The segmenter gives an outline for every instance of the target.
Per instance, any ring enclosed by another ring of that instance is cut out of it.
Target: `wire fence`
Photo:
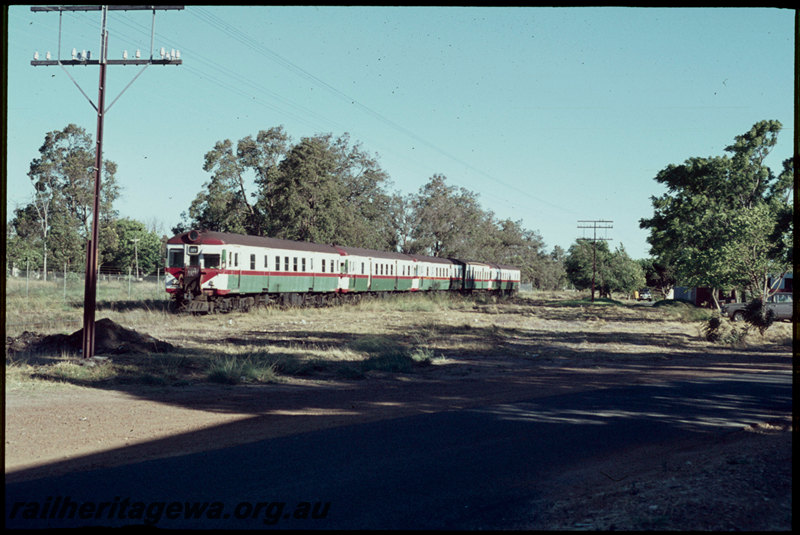
[[[67,271],[49,271],[45,274],[37,270],[28,270],[15,273],[9,272],[6,277],[6,292],[7,296],[24,294],[26,297],[32,294],[45,295],[54,295],[60,293],[65,301],[75,297],[75,293],[79,291],[82,299],[85,286],[85,272]],[[164,276],[160,273],[137,277],[132,273],[102,273],[98,273],[97,286],[99,295],[102,289],[113,290],[110,295],[115,299],[129,299],[140,298],[147,293],[147,298],[160,297],[165,297],[164,282]]]

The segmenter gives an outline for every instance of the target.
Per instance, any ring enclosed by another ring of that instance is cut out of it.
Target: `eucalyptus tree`
[[[270,236],[290,239],[329,242],[366,247],[385,248],[393,243],[394,233],[388,214],[392,207],[392,198],[385,190],[389,175],[382,170],[376,158],[365,151],[359,143],[352,144],[347,133],[335,139],[330,133],[303,138],[295,144],[281,127],[274,127],[243,138],[234,146],[230,140],[220,141],[205,156],[204,171],[211,173],[211,180],[206,182],[183,217],[185,221],[174,230],[180,231],[193,226],[220,231]]]
[[[340,224],[342,244],[379,249],[388,249],[392,247],[395,233],[391,223],[392,197],[386,189],[392,185],[388,174],[380,165],[377,155],[369,154],[359,142],[353,143],[347,133],[333,140],[328,137],[336,163],[335,174],[342,188],[345,207]]]
[[[84,129],[72,123],[63,129],[47,133],[44,142],[39,150],[39,156],[31,162],[28,174],[34,190],[32,201],[28,206],[16,212],[18,229],[27,228],[29,232],[19,233],[21,237],[33,239],[32,227],[23,223],[20,219],[26,219],[37,227],[35,236],[41,246],[43,270],[47,271],[48,258],[54,254],[60,257],[80,258],[83,254],[75,249],[81,249],[90,235],[93,206],[95,149],[92,138]],[[113,204],[120,192],[116,180],[117,165],[113,162],[104,160],[99,203],[100,211],[98,215],[101,225],[106,226],[117,216]],[[102,232],[99,248],[104,249]]]
[[[417,225],[411,234],[416,247],[426,254],[440,257],[475,258],[480,246],[481,227],[485,227],[492,218],[480,208],[477,194],[464,188],[448,185],[446,176],[436,173],[420,189],[414,203]]]
[[[333,243],[338,241],[336,222],[344,208],[343,197],[343,189],[336,179],[336,160],[327,138],[316,136],[302,139],[298,144],[291,148],[286,156],[279,164],[272,187],[272,206],[273,210],[268,219],[267,227],[272,236],[280,238],[321,243]]]

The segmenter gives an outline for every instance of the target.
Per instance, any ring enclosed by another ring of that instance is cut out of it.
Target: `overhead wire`
[[[251,51],[262,56],[305,79],[395,130],[479,175],[533,200],[557,210],[575,214],[576,212],[533,195],[529,191],[506,182],[452,154],[366,105],[257,41],[243,32],[202,7],[192,6],[188,13],[246,47]],[[336,124],[344,130],[348,129],[308,108],[290,100],[245,76],[208,58],[205,54],[188,49],[156,32],[162,44],[181,49],[184,53],[205,66],[206,71],[184,63],[183,68],[195,76],[208,81],[268,109],[285,114],[302,123],[317,127],[309,118],[322,122]],[[115,18],[137,34],[150,36],[150,29],[131,18],[127,12],[118,13]],[[80,18],[91,27],[99,28],[99,22],[89,14],[70,12],[71,16]],[[115,29],[115,38],[121,38],[132,44],[137,42],[135,37]],[[496,199],[510,206],[508,198],[498,196],[483,188],[480,193]],[[278,102],[280,106],[266,102],[257,95],[266,95]],[[243,87],[250,87],[256,94],[246,91]],[[221,77],[214,76],[211,72],[218,72]]]

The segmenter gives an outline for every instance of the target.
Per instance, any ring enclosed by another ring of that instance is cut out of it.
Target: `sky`
[[[724,156],[726,147],[760,120],[779,120],[784,128],[766,164],[777,174],[792,153],[794,72],[794,11],[774,8],[496,7],[351,7],[201,6],[169,11],[114,11],[108,14],[109,59],[122,59],[123,50],[149,57],[151,47],[180,50],[180,66],[108,66],[103,158],[117,163],[121,195],[115,206],[121,217],[134,218],[168,236],[210,176],[202,168],[205,154],[220,140],[236,141],[280,125],[295,141],[319,134],[345,135],[375,157],[391,179],[390,192],[415,193],[435,174],[445,175],[448,184],[475,192],[483,209],[541,234],[548,252],[557,245],[567,250],[578,238],[593,237],[587,221],[609,221],[597,235],[635,258],[648,258],[647,231],[639,228],[639,220],[653,215],[651,197],[665,193],[654,178],[664,167],[695,157]],[[33,13],[28,5],[8,6],[6,215],[31,202],[33,190],[27,173],[47,133],[75,123],[95,138],[99,67],[32,67],[33,53],[58,55],[60,19],[61,58],[70,58],[72,48],[99,54],[101,18],[98,12]]]

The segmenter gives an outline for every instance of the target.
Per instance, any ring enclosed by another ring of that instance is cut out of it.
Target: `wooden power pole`
[[[593,248],[593,270],[591,292],[591,301],[594,302],[595,294],[596,261],[596,245],[598,241],[608,241],[611,239],[603,237],[597,238],[597,229],[608,229],[613,228],[613,221],[603,220],[579,220],[578,223],[586,223],[586,225],[579,225],[578,228],[587,229],[593,229],[593,238],[579,238],[579,240],[587,241],[591,241]]]
[[[30,9],[35,12],[57,12],[59,16],[59,25],[57,58],[53,60],[49,51],[44,59],[40,61],[38,51],[34,55],[33,66],[60,66],[97,112],[97,136],[94,172],[93,215],[92,233],[88,243],[84,303],[82,357],[86,359],[94,357],[96,294],[98,263],[99,209],[100,201],[104,117],[108,110],[141,73],[150,65],[178,65],[182,63],[179,52],[160,50],[160,60],[153,57],[153,43],[155,16],[156,10],[181,10],[184,6],[88,5],[80,6],[34,6]],[[128,59],[126,52],[121,60],[109,60],[107,56],[108,34],[106,27],[108,11],[153,10],[153,23],[151,30],[150,57],[142,60],[140,51],[136,51],[133,59]],[[100,11],[102,16],[101,27],[100,53],[96,59],[91,59],[91,52],[72,50],[71,59],[61,59],[61,18],[64,12],[73,11]],[[144,66],[107,108],[105,104],[106,69],[107,65],[139,65]],[[96,106],[64,67],[98,65],[100,69],[98,100]]]

